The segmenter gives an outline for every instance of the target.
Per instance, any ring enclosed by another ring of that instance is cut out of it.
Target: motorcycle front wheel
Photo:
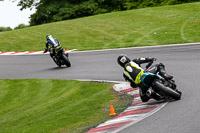
[[[170,97],[176,100],[180,100],[181,98],[181,94],[180,94],[174,90],[170,88],[163,85],[159,80],[155,80],[153,84],[153,87],[157,90],[164,94],[165,95]]]
[[[69,67],[71,66],[71,64],[68,57],[64,54],[62,54],[63,60],[66,66]]]

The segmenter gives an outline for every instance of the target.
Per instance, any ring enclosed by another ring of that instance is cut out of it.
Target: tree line
[[[21,0],[18,2],[18,6],[20,6],[22,10],[28,8],[32,9],[31,8],[35,7],[36,8],[36,12],[30,16],[30,24],[31,26],[36,25],[53,22],[78,18],[88,16],[100,14],[107,13],[115,11],[121,11],[135,9],[149,7],[167,5],[171,5],[185,3],[200,1],[200,0]]]
[[[36,6],[37,11],[29,18],[31,18],[30,25],[36,25],[46,23],[72,19],[88,16],[100,14],[107,13],[115,11],[121,11],[135,9],[147,7],[159,6],[166,5],[171,5],[184,3],[189,2],[193,2],[198,1],[200,0],[42,0],[38,3],[33,3],[38,6]]]

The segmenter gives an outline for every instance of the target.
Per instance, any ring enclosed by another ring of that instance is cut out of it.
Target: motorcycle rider
[[[57,64],[60,66],[61,66],[61,64],[59,60],[56,60],[55,56],[56,52],[57,49],[60,48],[61,48],[61,43],[55,38],[53,38],[53,36],[49,34],[49,35],[46,36],[46,41],[47,39],[46,43],[46,47],[44,51],[45,54],[48,50],[50,53],[50,55],[56,63]]]
[[[56,64],[60,67],[62,66],[60,65],[66,65],[68,67],[72,66],[71,65],[71,64],[68,58],[69,57],[68,53],[65,53],[64,49],[62,47],[60,42],[55,38],[53,38],[53,36],[49,34],[49,35],[46,36],[46,47],[44,51],[45,54],[48,50],[50,53],[50,55]]]
[[[53,36],[49,34],[49,35],[46,36],[46,41],[47,39],[46,43],[46,47],[44,51],[45,54],[48,50],[50,52],[50,56],[53,58],[55,55],[55,49],[61,47],[61,43],[55,38],[53,38]]]
[[[168,80],[170,80],[174,77],[166,73],[164,64],[161,63],[151,66],[154,60],[155,62],[156,58],[146,57],[148,58],[138,58],[131,60],[130,60],[128,56],[124,54],[120,54],[117,60],[117,61],[120,66],[124,68],[123,76],[127,82],[128,81],[129,81],[131,86],[132,87],[134,88],[139,87],[139,91],[141,99],[143,102],[147,102],[151,97],[146,94],[148,88],[144,86],[140,79],[140,76],[145,72],[158,73],[164,78]],[[143,70],[140,65],[144,63],[148,63],[146,67],[146,70]]]

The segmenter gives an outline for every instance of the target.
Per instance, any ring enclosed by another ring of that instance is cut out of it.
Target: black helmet
[[[125,64],[131,61],[127,55],[123,54],[119,55],[119,56],[117,60],[118,64],[123,67],[125,66]]]

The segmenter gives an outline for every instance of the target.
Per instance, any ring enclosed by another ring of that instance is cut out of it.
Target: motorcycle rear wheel
[[[181,94],[180,94],[174,90],[170,88],[163,85],[159,80],[155,80],[153,84],[153,87],[157,90],[158,90],[168,96],[176,100],[180,100],[181,98]]]

